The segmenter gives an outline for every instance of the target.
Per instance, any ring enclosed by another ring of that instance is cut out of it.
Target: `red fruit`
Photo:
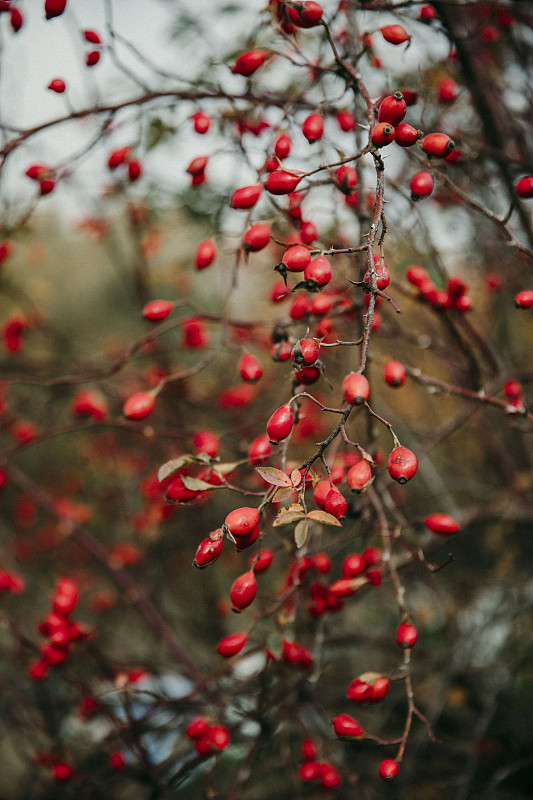
[[[210,537],[206,537],[200,544],[197,549],[193,563],[198,568],[202,569],[215,562],[221,554],[223,547],[223,541],[222,536],[220,539],[214,540]]]
[[[210,430],[203,430],[194,434],[193,439],[193,444],[196,455],[197,454],[202,452],[213,458],[217,456],[220,445],[219,437]]]
[[[515,380],[510,380],[505,383],[503,390],[506,398],[511,401],[516,400],[521,398],[523,394],[523,388],[521,383]]]
[[[209,342],[209,334],[202,319],[196,318],[192,318],[183,321],[182,326],[184,338],[184,346],[192,348],[204,348]]]
[[[220,750],[224,750],[228,746],[230,739],[230,734],[227,728],[221,725],[216,725],[211,728],[209,735],[209,740],[213,746]]]
[[[193,125],[195,132],[201,134],[205,134],[209,129],[211,122],[211,120],[209,116],[203,112],[199,111],[193,114],[191,118],[193,121]]]
[[[347,501],[337,488],[333,487],[328,492],[324,501],[324,510],[338,519],[343,519],[347,510]]]
[[[525,176],[518,180],[515,186],[515,190],[518,196],[524,199],[527,199],[533,197],[533,176]]]
[[[348,485],[352,491],[361,492],[368,486],[372,478],[372,471],[370,465],[367,460],[363,459],[349,468],[347,475],[347,481]]]
[[[299,771],[299,775],[300,779],[304,781],[308,781],[317,779],[320,775],[320,767],[318,763],[313,760],[309,760],[300,766]]]
[[[128,418],[134,420],[140,420],[145,418],[151,414],[155,405],[155,395],[151,392],[142,391],[137,393],[136,393],[126,400],[123,407],[123,414]]]
[[[230,658],[238,654],[243,649],[246,644],[248,636],[243,632],[228,635],[222,638],[219,642],[216,649],[217,649],[218,654],[225,658]]]
[[[47,88],[57,93],[63,93],[66,88],[65,82],[61,79],[53,79],[49,84]]]
[[[400,484],[404,484],[414,476],[418,467],[418,463],[415,454],[407,448],[402,446],[398,446],[390,453],[388,461],[388,471],[390,476]]]
[[[267,423],[267,432],[269,439],[272,444],[278,443],[288,437],[292,430],[293,426],[293,414],[291,404],[284,404],[272,414]]]
[[[267,50],[250,50],[240,55],[231,69],[233,73],[248,77],[263,65],[263,64],[267,55]]]
[[[265,187],[272,195],[284,195],[293,192],[301,181],[301,176],[295,175],[286,171],[277,169],[268,175],[265,181]]]
[[[230,591],[230,598],[235,611],[240,612],[249,606],[253,601],[257,592],[257,582],[253,571],[249,571],[244,573],[235,580]]]
[[[314,761],[318,753],[316,745],[311,739],[307,739],[303,741],[301,749],[303,758],[307,761]]]
[[[295,365],[300,367],[305,366],[310,366],[316,362],[320,353],[318,343],[313,339],[305,338],[298,341],[292,350],[292,359]]]
[[[358,737],[363,735],[363,730],[359,723],[354,718],[347,714],[341,714],[335,717],[334,717],[332,721],[336,736],[343,736]]]
[[[314,366],[307,366],[295,371],[294,376],[297,382],[302,385],[310,385],[318,381],[321,376],[321,372],[319,368]]]
[[[201,270],[211,265],[215,259],[217,254],[217,250],[214,241],[211,239],[207,239],[199,243],[196,251],[195,262],[195,266],[197,270]]]
[[[64,11],[66,7],[67,0],[45,0],[44,8],[45,12],[46,19],[48,20],[54,17],[60,16]]]
[[[210,729],[209,721],[204,717],[200,717],[196,718],[189,723],[185,730],[185,734],[188,738],[193,739],[198,739],[206,735]]]
[[[403,147],[410,147],[418,140],[421,134],[418,130],[408,123],[401,123],[395,127],[395,140],[397,144]]]
[[[109,155],[107,164],[109,169],[112,170],[116,169],[118,166],[122,165],[129,156],[132,148],[129,146],[127,146],[114,151]]]
[[[416,201],[430,195],[433,189],[434,183],[434,178],[428,171],[421,171],[414,174],[410,182],[411,200]]]
[[[247,382],[252,383],[256,383],[261,377],[263,373],[262,365],[256,357],[249,353],[244,353],[239,360],[239,371],[242,379]]]
[[[302,132],[305,137],[311,144],[321,139],[324,131],[324,120],[321,114],[317,113],[311,113],[304,121],[302,125]]]
[[[431,531],[437,534],[444,535],[448,535],[456,533],[459,529],[459,525],[452,516],[442,513],[434,513],[425,518],[425,526]]]
[[[199,493],[195,490],[188,489],[183,482],[182,478],[178,476],[170,483],[165,493],[165,497],[166,501],[175,503],[188,501],[196,498]]]
[[[259,224],[252,225],[245,233],[242,240],[244,249],[248,252],[256,252],[265,248],[270,243],[270,227],[267,225],[257,223]]]
[[[212,743],[210,739],[211,728],[210,727],[206,735],[198,738],[195,741],[195,748],[198,755],[203,756],[208,755],[212,753]]]
[[[95,65],[99,62],[101,53],[97,50],[91,51],[86,54],[86,64],[89,68]]]
[[[390,386],[396,388],[403,386],[406,380],[406,370],[402,363],[396,360],[389,360],[384,366],[383,373],[386,383]]]
[[[389,285],[391,277],[389,272],[384,262],[379,262],[379,256],[375,255],[374,257],[375,267],[374,267],[376,278],[376,286],[379,291],[383,291]],[[363,279],[366,283],[371,284],[371,275],[370,270],[367,270],[364,275]]]
[[[258,526],[260,515],[259,509],[251,507],[242,507],[232,511],[226,516],[225,525],[234,537],[238,537],[248,535]]]
[[[323,256],[318,256],[307,265],[304,270],[304,279],[311,282],[320,288],[328,284],[332,277],[332,270],[330,262]]]
[[[342,577],[347,579],[359,576],[364,572],[366,566],[362,554],[354,553],[347,556],[343,561],[341,567],[341,571]],[[363,464],[368,462],[359,462]]]
[[[49,194],[54,190],[55,186],[55,181],[51,179],[44,179],[40,182],[39,189],[39,194],[42,196]]]
[[[109,757],[109,765],[111,769],[116,770],[120,770],[124,768],[126,764],[126,760],[124,754],[119,751],[113,751]]]
[[[531,308],[533,305],[533,291],[529,290],[523,290],[516,294],[514,299],[515,307],[525,309]]]
[[[424,20],[429,20],[437,18],[437,11],[432,4],[428,3],[420,6],[419,11],[419,19]]]
[[[346,110],[341,110],[337,112],[336,117],[338,123],[341,130],[345,132],[349,132],[355,130],[355,120],[354,115],[350,112]]]
[[[328,479],[323,479],[316,484],[313,490],[313,497],[315,502],[319,508],[323,510],[324,508],[326,496],[327,496],[332,487]]]
[[[416,643],[418,636],[417,628],[412,623],[401,623],[398,628],[396,638],[397,642],[402,648],[407,649],[413,647]]]
[[[32,164],[25,172],[26,176],[33,180],[40,181],[44,180],[52,171],[46,164]]]
[[[251,443],[248,449],[248,459],[252,465],[256,465],[266,462],[272,451],[272,446],[267,434],[262,434],[254,439]]]
[[[134,182],[138,180],[142,176],[142,172],[143,172],[141,163],[137,160],[133,160],[128,163],[128,178],[130,182]]]
[[[394,127],[401,123],[406,113],[406,102],[402,92],[398,91],[391,95],[385,97],[381,102],[378,113],[378,123],[388,123]]]
[[[455,146],[455,144],[451,138],[445,134],[441,133],[429,133],[420,140],[422,149],[427,155],[438,158],[445,158]]]
[[[147,302],[143,309],[143,316],[150,321],[160,321],[168,317],[174,308],[174,304],[172,301],[162,300],[155,300]]]
[[[274,145],[274,152],[277,157],[281,160],[288,157],[290,153],[292,145],[292,141],[290,136],[284,133],[279,136]]]
[[[319,25],[322,17],[323,11],[322,6],[314,0],[304,0],[293,6],[287,6],[287,10],[290,22],[298,27],[305,28],[310,28]]]
[[[24,22],[24,18],[21,11],[16,8],[10,8],[10,23],[12,30],[16,33],[20,30]]]
[[[101,39],[99,35],[96,31],[87,29],[83,31],[83,36],[86,41],[93,44],[101,44]]]
[[[70,765],[63,763],[56,763],[52,768],[52,776],[54,780],[59,781],[63,781],[67,780],[71,778],[73,774],[73,769]],[[57,14],[52,15],[57,17]]]
[[[382,122],[384,123],[379,123],[372,129],[371,138],[373,143],[378,147],[386,146],[394,141],[395,133],[395,128],[389,123]]]
[[[261,573],[265,571],[271,566],[273,559],[274,554],[272,550],[266,548],[262,550],[257,558],[252,555],[249,563],[251,568],[256,574]]]
[[[418,265],[412,265],[407,268],[405,275],[406,278],[410,283],[418,288],[420,288],[429,281],[429,275],[426,270],[422,267]]]
[[[385,41],[394,45],[398,45],[410,40],[410,36],[402,26],[397,24],[380,27],[380,31]]]
[[[343,380],[342,385],[343,397],[346,402],[350,404],[360,405],[368,400],[370,392],[370,386],[368,381],[365,376],[359,373],[351,372]]]
[[[444,103],[449,103],[453,102],[456,98],[458,93],[458,89],[457,85],[453,79],[449,78],[441,80],[438,84],[438,92],[439,100]]]
[[[399,766],[398,762],[393,759],[385,759],[380,763],[378,771],[379,775],[383,780],[390,781],[398,774],[399,770]]]
[[[257,541],[259,534],[259,526],[256,526],[250,533],[243,536],[239,536],[235,541],[235,548],[237,552],[241,552],[251,546]]]
[[[356,170],[351,166],[347,165],[343,165],[337,169],[335,173],[335,180],[339,188],[344,194],[349,195],[352,193],[352,189],[357,185],[358,179]]]
[[[198,156],[190,161],[190,162],[186,169],[186,172],[191,175],[194,176],[202,175],[206,168],[209,159],[208,156]]]
[[[290,272],[300,272],[304,271],[311,261],[310,250],[302,245],[295,245],[286,250],[282,258],[282,262]]]
[[[248,185],[235,190],[232,195],[230,203],[231,207],[235,209],[248,209],[254,206],[257,202],[262,192],[263,188],[260,184],[255,185]]]
[[[321,785],[325,788],[335,788],[341,785],[342,781],[339,774],[334,766],[328,762],[323,762],[319,765]]]

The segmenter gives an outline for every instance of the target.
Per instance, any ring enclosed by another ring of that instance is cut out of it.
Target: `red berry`
[[[259,509],[251,507],[242,507],[232,511],[226,516],[225,525],[234,537],[238,537],[248,535],[258,526],[260,515]]]
[[[130,182],[136,182],[142,175],[143,170],[140,161],[133,159],[128,164],[128,178]]]
[[[314,0],[303,0],[296,5],[287,6],[288,15],[291,22],[298,27],[305,28],[309,28],[317,26],[320,22],[323,14],[322,6]]]
[[[204,323],[200,318],[190,318],[182,322],[184,346],[191,348],[204,348],[209,342],[209,335]]]
[[[210,117],[206,113],[199,111],[192,114],[193,125],[195,132],[201,134],[205,134],[209,129],[211,121]]]
[[[223,548],[223,541],[222,536],[220,539],[214,540],[207,536],[200,544],[197,549],[193,563],[197,567],[201,569],[213,563],[217,560],[221,553]]]
[[[100,59],[100,51],[96,50],[86,53],[86,66],[91,67],[98,63]]]
[[[305,338],[298,341],[292,350],[292,359],[296,366],[309,366],[315,363],[319,357],[320,352],[318,344],[314,339]]]
[[[17,8],[10,8],[10,24],[12,29],[16,34],[22,27],[24,22],[24,18],[21,11]]]
[[[371,137],[374,144],[378,147],[386,146],[394,140],[395,134],[395,128],[388,123],[378,123],[372,130]]]
[[[407,123],[401,123],[395,127],[395,140],[397,144],[403,147],[410,147],[419,139],[420,135],[420,131],[419,131],[411,125]]]
[[[123,414],[128,418],[134,420],[140,420],[145,418],[151,414],[155,405],[155,395],[151,392],[142,391],[135,394],[126,400],[123,407]]]
[[[406,380],[406,370],[402,363],[396,360],[389,360],[384,366],[383,373],[386,383],[390,386],[396,388],[403,386]]]
[[[368,400],[370,392],[370,386],[366,377],[359,373],[351,372],[343,380],[342,385],[343,397],[346,402],[350,404],[360,405]]]
[[[398,45],[410,40],[410,36],[402,26],[397,24],[380,27],[380,31],[385,41],[394,45]]]
[[[420,6],[419,11],[419,19],[423,20],[427,20],[436,19],[438,15],[435,8],[432,4],[428,3]]]
[[[291,137],[284,133],[279,136],[274,145],[274,152],[277,157],[281,160],[288,157],[290,153],[292,145]]]
[[[393,759],[385,759],[380,763],[378,771],[379,775],[383,780],[390,781],[398,774],[399,770],[399,766],[398,762]]]
[[[93,44],[101,44],[101,39],[99,35],[96,31],[87,29],[83,31],[83,36],[86,41]]]
[[[187,173],[193,176],[198,176],[203,174],[206,168],[208,161],[208,156],[198,156],[190,161],[190,162],[186,169]]]
[[[347,476],[347,481],[348,485],[352,491],[361,492],[368,486],[372,479],[372,471],[369,462],[362,458],[358,463],[354,464],[348,471]]]
[[[257,558],[252,555],[250,559],[250,567],[256,574],[261,573],[265,571],[271,566],[273,559],[274,554],[272,550],[266,548],[262,550]]]
[[[52,768],[52,777],[57,781],[65,781],[71,778],[73,774],[73,769],[70,765],[63,763],[56,763]],[[55,13],[53,16],[57,16]]]
[[[524,199],[527,199],[533,197],[533,176],[527,176],[518,180],[515,186],[515,190],[518,196]]]
[[[323,287],[329,283],[332,277],[332,270],[330,262],[323,256],[318,256],[307,265],[304,270],[304,280],[311,281],[319,288]]]
[[[324,131],[324,120],[321,114],[317,113],[311,113],[304,121],[302,125],[302,132],[305,137],[311,144],[321,139]]]
[[[394,127],[400,123],[401,123],[406,113],[406,102],[402,92],[396,92],[392,95],[386,97],[381,102],[378,113],[378,123],[388,123]]]
[[[332,719],[334,729],[337,736],[342,736],[359,737],[363,735],[363,730],[359,723],[354,718],[347,714],[340,714]]]
[[[165,493],[165,498],[167,502],[177,503],[189,501],[196,498],[199,493],[195,490],[188,489],[183,482],[182,478],[178,476],[170,483]]]
[[[410,450],[403,446],[398,446],[390,453],[388,461],[388,470],[390,477],[397,481],[398,483],[403,484],[410,480],[415,474],[418,467],[418,463],[415,454]]]
[[[185,730],[185,734],[188,738],[193,739],[198,739],[206,735],[210,729],[209,721],[204,717],[200,717],[196,718],[189,723]]]
[[[230,739],[230,734],[227,728],[221,725],[214,725],[209,732],[209,741],[217,750],[224,750],[228,746]]]
[[[439,100],[444,103],[449,103],[453,102],[456,98],[458,93],[458,88],[456,82],[450,78],[441,80],[438,84],[438,92]]]
[[[355,130],[355,120],[354,115],[350,112],[346,110],[341,110],[337,112],[336,117],[338,123],[341,130],[345,132],[349,132]]]
[[[503,390],[505,397],[509,400],[516,400],[521,398],[523,393],[523,388],[521,383],[515,380],[509,380],[504,384]]]
[[[240,55],[237,59],[231,70],[234,74],[238,74],[247,77],[251,75],[262,66],[267,55],[267,50],[250,50]]]
[[[320,779],[321,783],[324,788],[337,788],[342,782],[339,773],[333,765],[328,762],[323,762],[319,765],[320,773]]]
[[[39,194],[42,196],[50,194],[54,190],[55,186],[55,181],[51,179],[44,179],[40,181],[39,190]]]
[[[442,513],[435,513],[428,516],[424,521],[427,528],[434,533],[442,535],[448,535],[456,533],[459,529],[459,525],[454,518],[449,515]]]
[[[276,169],[268,175],[265,181],[265,187],[272,195],[284,195],[293,192],[301,181],[301,176],[282,170]]]
[[[290,272],[302,272],[311,262],[310,250],[302,245],[295,245],[286,250],[282,258],[282,262]]]
[[[270,243],[270,226],[259,223],[258,224],[252,225],[245,233],[242,240],[244,249],[248,252],[256,252],[265,248]]]
[[[66,88],[65,82],[61,79],[54,79],[48,84],[48,88],[56,93],[63,93]]]
[[[231,207],[235,209],[248,209],[254,206],[257,202],[262,192],[263,188],[260,184],[245,186],[235,190],[232,195],[230,203]]]
[[[441,133],[429,133],[420,140],[422,149],[427,155],[438,158],[443,158],[448,155],[451,150],[455,147],[455,144],[451,138],[445,134]]]
[[[343,519],[347,510],[347,501],[341,493],[335,486],[328,491],[324,501],[324,510],[338,519]]]
[[[67,0],[45,0],[44,8],[46,17],[47,21],[48,20],[54,17],[59,16],[63,13],[66,7]]]
[[[210,430],[202,430],[194,434],[193,439],[193,444],[195,453],[204,453],[213,458],[217,457],[220,445],[219,437]]]
[[[410,182],[411,200],[416,201],[430,195],[433,189],[434,183],[434,179],[430,172],[425,171],[422,171],[415,173]]]
[[[143,316],[149,321],[160,321],[168,317],[174,308],[174,304],[172,301],[162,300],[155,300],[147,302],[143,309]]]
[[[375,265],[374,269],[376,277],[376,286],[379,291],[386,289],[390,282],[390,274],[384,262],[379,262],[379,256],[375,255],[374,257]],[[367,270],[364,275],[363,280],[369,284],[371,284],[371,275],[370,270]]]
[[[224,658],[230,658],[238,654],[243,649],[246,644],[248,636],[243,632],[228,635],[222,638],[217,645],[217,652]]]
[[[198,271],[204,269],[212,264],[216,257],[217,253],[216,245],[212,239],[207,239],[199,243],[196,251],[195,262],[195,266]]]
[[[406,278],[410,283],[418,288],[420,288],[429,281],[429,275],[426,270],[422,267],[418,265],[413,265],[408,267],[405,274]]]
[[[516,308],[527,309],[533,307],[533,291],[529,290],[523,290],[515,295],[514,301]]]
[[[335,173],[335,180],[338,185],[340,190],[346,195],[350,195],[353,189],[357,184],[358,180],[356,171],[353,166],[343,165],[337,169]]]
[[[116,770],[120,770],[124,768],[126,764],[126,760],[124,754],[119,751],[115,751],[110,754],[109,761],[109,765],[111,769]]]
[[[343,578],[352,578],[361,575],[365,569],[365,563],[361,554],[356,553],[352,553],[343,560],[341,567],[341,573]],[[363,464],[368,462],[359,462]]]
[[[242,379],[247,382],[252,383],[256,383],[261,377],[263,373],[262,365],[256,357],[249,353],[244,353],[239,360],[239,371]]]
[[[303,741],[301,750],[303,758],[307,761],[315,761],[317,754],[317,748],[315,743],[311,739],[307,739]]]
[[[257,592],[257,582],[253,571],[249,571],[244,573],[235,580],[230,591],[230,597],[234,610],[240,612],[249,606],[253,601]]]
[[[269,439],[273,444],[278,443],[288,437],[292,430],[293,424],[293,414],[291,404],[284,404],[272,414],[267,423],[267,432]]]
[[[396,638],[397,642],[402,648],[407,649],[413,647],[416,643],[418,636],[417,628],[412,623],[401,623],[398,628]]]
[[[251,464],[255,465],[263,463],[268,459],[272,451],[272,446],[267,434],[262,434],[254,439],[251,443],[248,449],[248,458]]]

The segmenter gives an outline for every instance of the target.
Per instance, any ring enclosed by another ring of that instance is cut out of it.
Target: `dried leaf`
[[[291,473],[290,477],[292,484],[294,487],[298,487],[302,481],[302,477],[300,472],[301,471],[296,468],[294,468]]]
[[[294,491],[293,486],[289,487],[279,487],[272,498],[272,502],[275,503],[282,502],[288,499],[293,495]]]
[[[272,524],[274,528],[295,523],[305,519],[305,515],[301,512],[291,512],[286,510],[282,510],[278,515]]]
[[[256,467],[256,469],[261,476],[269,483],[276,486],[285,487],[292,487],[292,483],[290,477],[282,471],[273,467]]]
[[[322,510],[317,509],[312,511],[308,513],[307,517],[312,520],[326,525],[333,526],[341,527],[341,523],[337,518],[330,514]]]
[[[234,471],[238,467],[241,462],[224,462],[222,463],[218,463],[212,466],[216,472],[222,475],[226,475]]]
[[[158,480],[161,482],[176,472],[184,466],[194,461],[194,457],[189,455],[185,455],[176,459],[172,459],[161,466],[158,471]]]
[[[212,484],[210,484],[200,479],[195,478],[188,476],[183,476],[182,479],[184,486],[188,489],[192,491],[201,491],[210,490],[214,488]]]
[[[307,519],[301,519],[297,524],[295,528],[294,534],[295,542],[297,548],[301,548],[305,543],[307,539],[309,523]]]

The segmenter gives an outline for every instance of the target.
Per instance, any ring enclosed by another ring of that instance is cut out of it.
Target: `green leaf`
[[[182,479],[184,486],[188,489],[192,491],[200,491],[211,490],[215,488],[213,485],[206,482],[200,479],[195,478],[188,476],[183,476]]]
[[[307,518],[320,523],[331,526],[342,527],[341,522],[334,516],[322,510],[313,510],[307,514]]]
[[[292,524],[301,520],[305,520],[305,516],[303,512],[296,511],[292,512],[288,510],[281,510],[278,515],[272,524],[274,528],[287,525]]]
[[[301,519],[297,524],[294,531],[295,545],[299,548],[303,547],[307,539],[308,531],[309,524],[308,519]]]
[[[261,476],[269,483],[276,486],[285,487],[292,487],[292,482],[289,476],[279,469],[272,467],[256,467],[256,469]]]
[[[146,133],[146,149],[150,150],[157,146],[158,144],[176,133],[176,127],[169,125],[159,118],[154,118],[148,123],[148,127]]]
[[[161,482],[178,471],[184,466],[191,463],[194,463],[194,457],[189,455],[185,455],[176,459],[172,459],[161,466],[158,471],[158,480]]]

